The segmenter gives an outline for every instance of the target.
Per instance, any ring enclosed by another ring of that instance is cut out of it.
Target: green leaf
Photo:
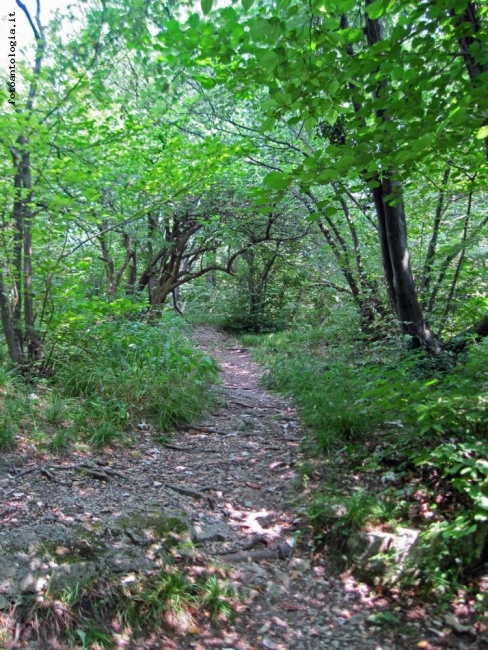
[[[201,8],[204,15],[208,15],[212,9],[213,4],[213,0],[201,0]]]
[[[412,151],[420,151],[425,149],[431,145],[433,137],[433,134],[429,133],[426,133],[416,140],[411,143]]]
[[[251,8],[254,3],[254,0],[242,0],[242,5],[244,10],[247,11]]]
[[[280,172],[272,172],[264,177],[263,181],[269,188],[277,190],[287,189],[290,183],[290,179]]]
[[[372,20],[376,19],[382,16],[385,12],[389,4],[388,0],[385,3],[385,0],[378,0],[366,7],[367,16]]]
[[[270,28],[270,24],[267,20],[263,19],[259,19],[250,25],[250,34],[253,41],[258,42],[261,40],[266,38],[269,34]]]
[[[276,119],[272,117],[268,117],[270,118],[265,119],[263,123],[261,125],[259,129],[260,132],[263,133],[272,129],[276,123]]]
[[[331,95],[335,95],[340,86],[340,83],[336,80],[338,79],[333,79],[329,85],[328,90],[329,94]]]
[[[327,122],[328,122],[330,126],[334,126],[338,118],[338,113],[335,109],[331,109],[326,113],[325,118]]]
[[[479,130],[476,136],[477,139],[483,139],[488,138],[488,125],[482,127]]]
[[[269,70],[273,70],[277,66],[279,62],[279,57],[275,52],[271,51],[263,51],[265,52],[260,52],[257,56],[260,64],[265,68]]]

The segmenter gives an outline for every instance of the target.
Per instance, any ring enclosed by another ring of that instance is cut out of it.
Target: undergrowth
[[[404,581],[426,592],[451,593],[462,586],[474,584],[488,562],[488,342],[474,343],[463,356],[444,355],[436,359],[400,347],[397,341],[368,342],[351,328],[323,328],[270,334],[265,336],[241,336],[242,343],[252,347],[255,355],[268,369],[263,381],[266,387],[292,396],[309,431],[304,447],[308,460],[303,463],[301,483],[306,489],[307,499],[304,511],[313,528],[318,543],[338,548],[352,532],[375,527],[392,531],[399,526],[415,527],[420,531],[415,571],[405,572]]]
[[[197,350],[185,334],[184,323],[171,314],[164,314],[157,323],[119,318],[110,318],[89,324],[81,336],[79,331],[65,331],[61,342],[50,357],[49,376],[32,380],[28,385],[12,371],[8,371],[5,366],[0,369],[0,448],[12,446],[21,439],[61,452],[75,442],[84,442],[95,447],[102,447],[124,439],[138,428],[166,431],[197,418],[209,408],[212,401],[211,384],[216,381],[217,371],[214,361]]]
[[[181,635],[198,633],[201,625],[210,619],[214,624],[220,625],[233,620],[236,613],[237,595],[224,573],[210,570],[204,575],[193,574],[191,568],[184,568],[174,565],[166,565],[158,572],[146,575],[133,574],[91,579],[61,590],[51,586],[42,596],[24,595],[11,614],[11,624],[15,624],[18,635],[26,642],[32,638],[38,639],[43,647],[49,647],[54,638],[56,644],[68,643],[70,647],[110,649],[117,647],[122,638],[131,642],[162,633]]]

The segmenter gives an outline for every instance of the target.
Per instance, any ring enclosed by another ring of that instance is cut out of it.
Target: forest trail
[[[416,645],[423,637],[420,621],[412,620],[414,635],[397,625],[388,628],[372,623],[371,614],[392,610],[394,604],[347,575],[336,576],[324,555],[313,551],[306,525],[293,503],[297,499],[296,474],[304,432],[293,407],[284,398],[269,393],[258,385],[262,371],[235,341],[209,327],[195,328],[195,343],[217,359],[222,372],[215,412],[168,440],[142,422],[134,445],[96,452],[76,446],[61,457],[24,449],[0,457],[1,528],[0,533],[0,627],[6,647],[40,650],[66,647],[39,639],[29,625],[24,625],[14,603],[48,593],[51,582],[68,587],[106,574],[120,576],[121,580],[134,580],[136,575],[156,573],[168,551],[160,540],[164,517],[178,517],[192,542],[171,549],[176,562],[195,575],[220,567],[241,595],[236,620],[216,626],[199,616],[192,634],[157,636],[142,640],[128,638],[124,630],[114,631],[115,648],[175,650],[320,650],[398,650],[421,647],[433,650],[438,645]],[[7,635],[16,639],[13,647]]]
[[[199,445],[217,442],[221,450],[212,464],[195,471],[195,484],[213,483],[220,486],[219,513],[212,516],[230,527],[231,537],[225,544],[219,543],[205,551],[222,552],[223,548],[244,549],[260,538],[267,543],[249,551],[249,561],[232,562],[224,555],[220,558],[236,567],[234,580],[246,597],[236,625],[221,634],[180,646],[204,650],[211,647],[244,650],[265,648],[277,650],[314,650],[329,648],[360,650],[391,650],[400,646],[386,640],[382,630],[367,624],[367,617],[381,605],[364,585],[358,585],[352,577],[334,575],[326,559],[313,555],[310,539],[301,534],[302,520],[294,508],[297,492],[295,481],[297,462],[300,457],[300,444],[305,434],[296,411],[287,400],[262,388],[259,383],[263,370],[250,359],[249,352],[235,341],[211,328],[202,326],[196,329],[194,339],[200,347],[216,358],[222,371],[222,409],[208,416],[205,425],[221,434],[187,434],[184,445],[199,439]],[[259,559],[261,550],[277,549],[276,557]]]

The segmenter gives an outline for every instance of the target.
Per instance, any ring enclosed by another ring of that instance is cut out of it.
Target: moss
[[[93,561],[107,553],[108,549],[100,544],[98,538],[96,541],[87,539],[86,531],[83,531],[84,535],[78,540],[67,540],[66,542],[52,541],[43,542],[39,550],[43,554],[53,560],[58,564],[75,564],[81,561]]]
[[[157,541],[162,542],[165,548],[170,548],[176,545],[190,541],[190,524],[183,516],[176,513],[150,512],[133,511],[120,517],[117,521],[117,525],[126,530],[131,530],[135,532],[139,535],[143,535],[151,542]]]

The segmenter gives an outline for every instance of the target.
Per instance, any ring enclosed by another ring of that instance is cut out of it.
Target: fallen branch
[[[103,471],[96,470],[88,467],[83,467],[79,470],[90,476],[99,480],[108,481],[109,481],[109,476]]]
[[[184,452],[193,452],[194,450],[193,448],[189,447],[182,447],[175,445],[174,445],[167,443],[163,443],[162,446],[169,449]]]
[[[277,548],[273,550],[269,549],[267,550],[247,552],[240,552],[232,554],[225,554],[225,561],[232,562],[245,562],[265,560],[284,559],[290,558],[293,552],[293,548],[285,543],[283,544],[278,544]]]
[[[107,475],[122,478],[126,480],[128,480],[126,476],[120,472],[109,467],[105,466],[103,470]]]
[[[50,480],[54,482],[58,482],[58,481],[54,475],[45,467],[42,467],[40,471],[41,471],[41,474],[45,476]]]
[[[167,443],[162,443],[162,446],[169,449],[186,453],[217,453],[217,450],[208,450],[197,447],[188,447],[175,445]]]
[[[206,501],[211,509],[215,509],[215,503],[213,499],[207,495],[205,495],[200,492],[187,488],[177,486],[165,483],[164,482],[164,486],[185,496],[189,496],[195,498],[202,499]]]
[[[220,431],[212,427],[207,427],[195,425],[188,425],[184,427],[185,430],[190,431],[192,430],[205,433],[215,433],[221,435],[227,435],[227,432]]]
[[[93,466],[93,464],[89,462],[83,462],[76,465],[48,465],[49,469],[64,471],[73,470],[84,472],[97,478],[98,478],[102,475],[107,479],[111,476],[127,479],[127,477],[122,473],[107,466]],[[96,476],[98,473],[100,476]]]
[[[38,467],[37,465],[34,466],[29,468],[19,473],[16,473],[14,477],[19,478],[35,471],[39,468]]]
[[[217,555],[235,555],[244,551],[248,551],[254,548],[260,544],[268,545],[268,541],[265,536],[261,535],[256,536],[240,549],[235,549],[224,551],[217,553]]]

